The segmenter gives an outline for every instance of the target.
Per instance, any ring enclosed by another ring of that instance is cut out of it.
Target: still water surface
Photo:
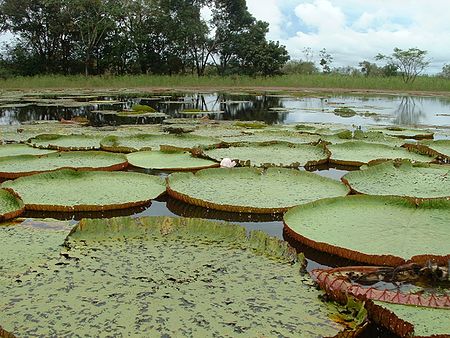
[[[256,95],[213,93],[199,94],[173,94],[156,98],[149,96],[145,97],[131,96],[98,96],[95,100],[116,100],[121,102],[113,104],[89,104],[89,100],[82,97],[69,99],[60,99],[53,102],[33,102],[33,99],[19,100],[0,107],[0,124],[18,124],[25,121],[70,119],[75,116],[81,116],[89,118],[91,122],[98,125],[106,122],[99,120],[95,110],[114,110],[119,111],[130,108],[137,103],[148,105],[170,117],[186,117],[182,110],[197,109],[210,112],[207,116],[211,119],[228,120],[253,120],[264,121],[270,124],[286,124],[304,122],[339,123],[363,126],[378,124],[385,125],[395,124],[405,126],[445,126],[450,127],[450,98],[446,97],[403,96],[399,95],[382,96],[342,95],[299,97],[284,95]],[[343,107],[353,109],[356,115],[349,117],[342,117],[333,110]],[[76,107],[77,103],[84,103],[85,105]],[[114,124],[114,120],[107,123]]]

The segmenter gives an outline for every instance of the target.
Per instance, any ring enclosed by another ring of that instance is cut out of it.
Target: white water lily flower
[[[236,162],[231,160],[230,158],[226,158],[222,159],[222,160],[220,164],[220,167],[225,168],[231,168],[236,166]]]

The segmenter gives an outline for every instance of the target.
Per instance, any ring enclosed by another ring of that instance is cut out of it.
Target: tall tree
[[[266,36],[268,29],[268,23],[261,21],[257,21],[248,10],[246,4],[246,0],[217,0],[214,2],[212,26],[215,31],[215,36],[216,56],[218,60],[214,59],[220,75],[226,75],[231,73],[252,74],[272,75],[280,72],[285,63],[289,60],[288,54],[285,47],[271,41],[267,41]]]
[[[321,65],[323,73],[329,74],[330,72],[331,74],[331,63],[333,62],[333,58],[332,55],[327,52],[326,48],[323,48],[319,53],[320,60],[319,63]]]
[[[93,54],[104,40],[108,31],[113,29],[115,24],[115,16],[117,12],[117,2],[110,0],[72,0],[70,7],[74,24],[76,26],[79,37],[78,45],[84,61],[85,75],[89,75],[89,71],[92,67],[93,63]]]
[[[68,72],[70,59],[73,51],[73,39],[74,29],[70,16],[67,9],[68,5],[68,0],[5,0],[0,3],[0,11],[3,24],[0,29],[14,33],[18,39],[17,43],[21,49],[28,52],[32,58],[38,59],[39,67],[34,71],[51,72]]]
[[[403,50],[399,48],[394,48],[392,55],[388,56],[379,53],[376,57],[377,60],[387,60],[389,64],[394,66],[400,71],[402,78],[405,83],[412,83],[421,72],[429,65],[430,61],[426,59],[427,51],[416,48],[411,48],[407,50]]]

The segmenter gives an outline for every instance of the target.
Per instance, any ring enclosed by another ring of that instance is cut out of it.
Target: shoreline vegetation
[[[133,75],[115,76],[111,75],[89,76],[76,75],[72,76],[54,75],[44,75],[29,77],[16,77],[5,79],[0,79],[0,90],[65,89],[138,88],[146,91],[152,89],[193,89],[197,90],[202,89],[215,90],[219,89],[256,88],[267,91],[299,91],[309,89],[330,92],[343,92],[353,90],[384,92],[400,92],[450,95],[450,80],[444,78],[424,76],[418,77],[414,83],[405,84],[400,77],[371,77],[327,74],[316,74],[312,75],[286,75],[269,77],[233,76],[222,77],[218,76],[208,76],[200,77],[193,75],[174,76],[162,75]]]

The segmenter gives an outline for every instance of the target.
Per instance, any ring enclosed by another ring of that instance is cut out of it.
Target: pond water
[[[95,125],[107,124],[130,123],[134,120],[118,121],[114,119],[105,120],[99,117],[97,111],[119,111],[130,108],[135,104],[145,104],[171,117],[184,117],[193,115],[183,113],[183,110],[194,109],[205,111],[210,119],[228,120],[257,120],[272,124],[286,124],[302,122],[336,123],[360,126],[374,125],[433,126],[450,127],[450,97],[432,97],[399,95],[379,96],[357,95],[323,95],[319,96],[263,95],[212,93],[198,94],[174,94],[143,97],[137,94],[124,96],[118,95],[78,96],[49,99],[33,97],[25,97],[0,101],[0,124],[17,124],[25,121],[70,119],[76,116],[87,117]],[[354,116],[344,117],[334,111],[343,107],[353,109]],[[114,103],[89,103],[95,100],[114,100]]]

